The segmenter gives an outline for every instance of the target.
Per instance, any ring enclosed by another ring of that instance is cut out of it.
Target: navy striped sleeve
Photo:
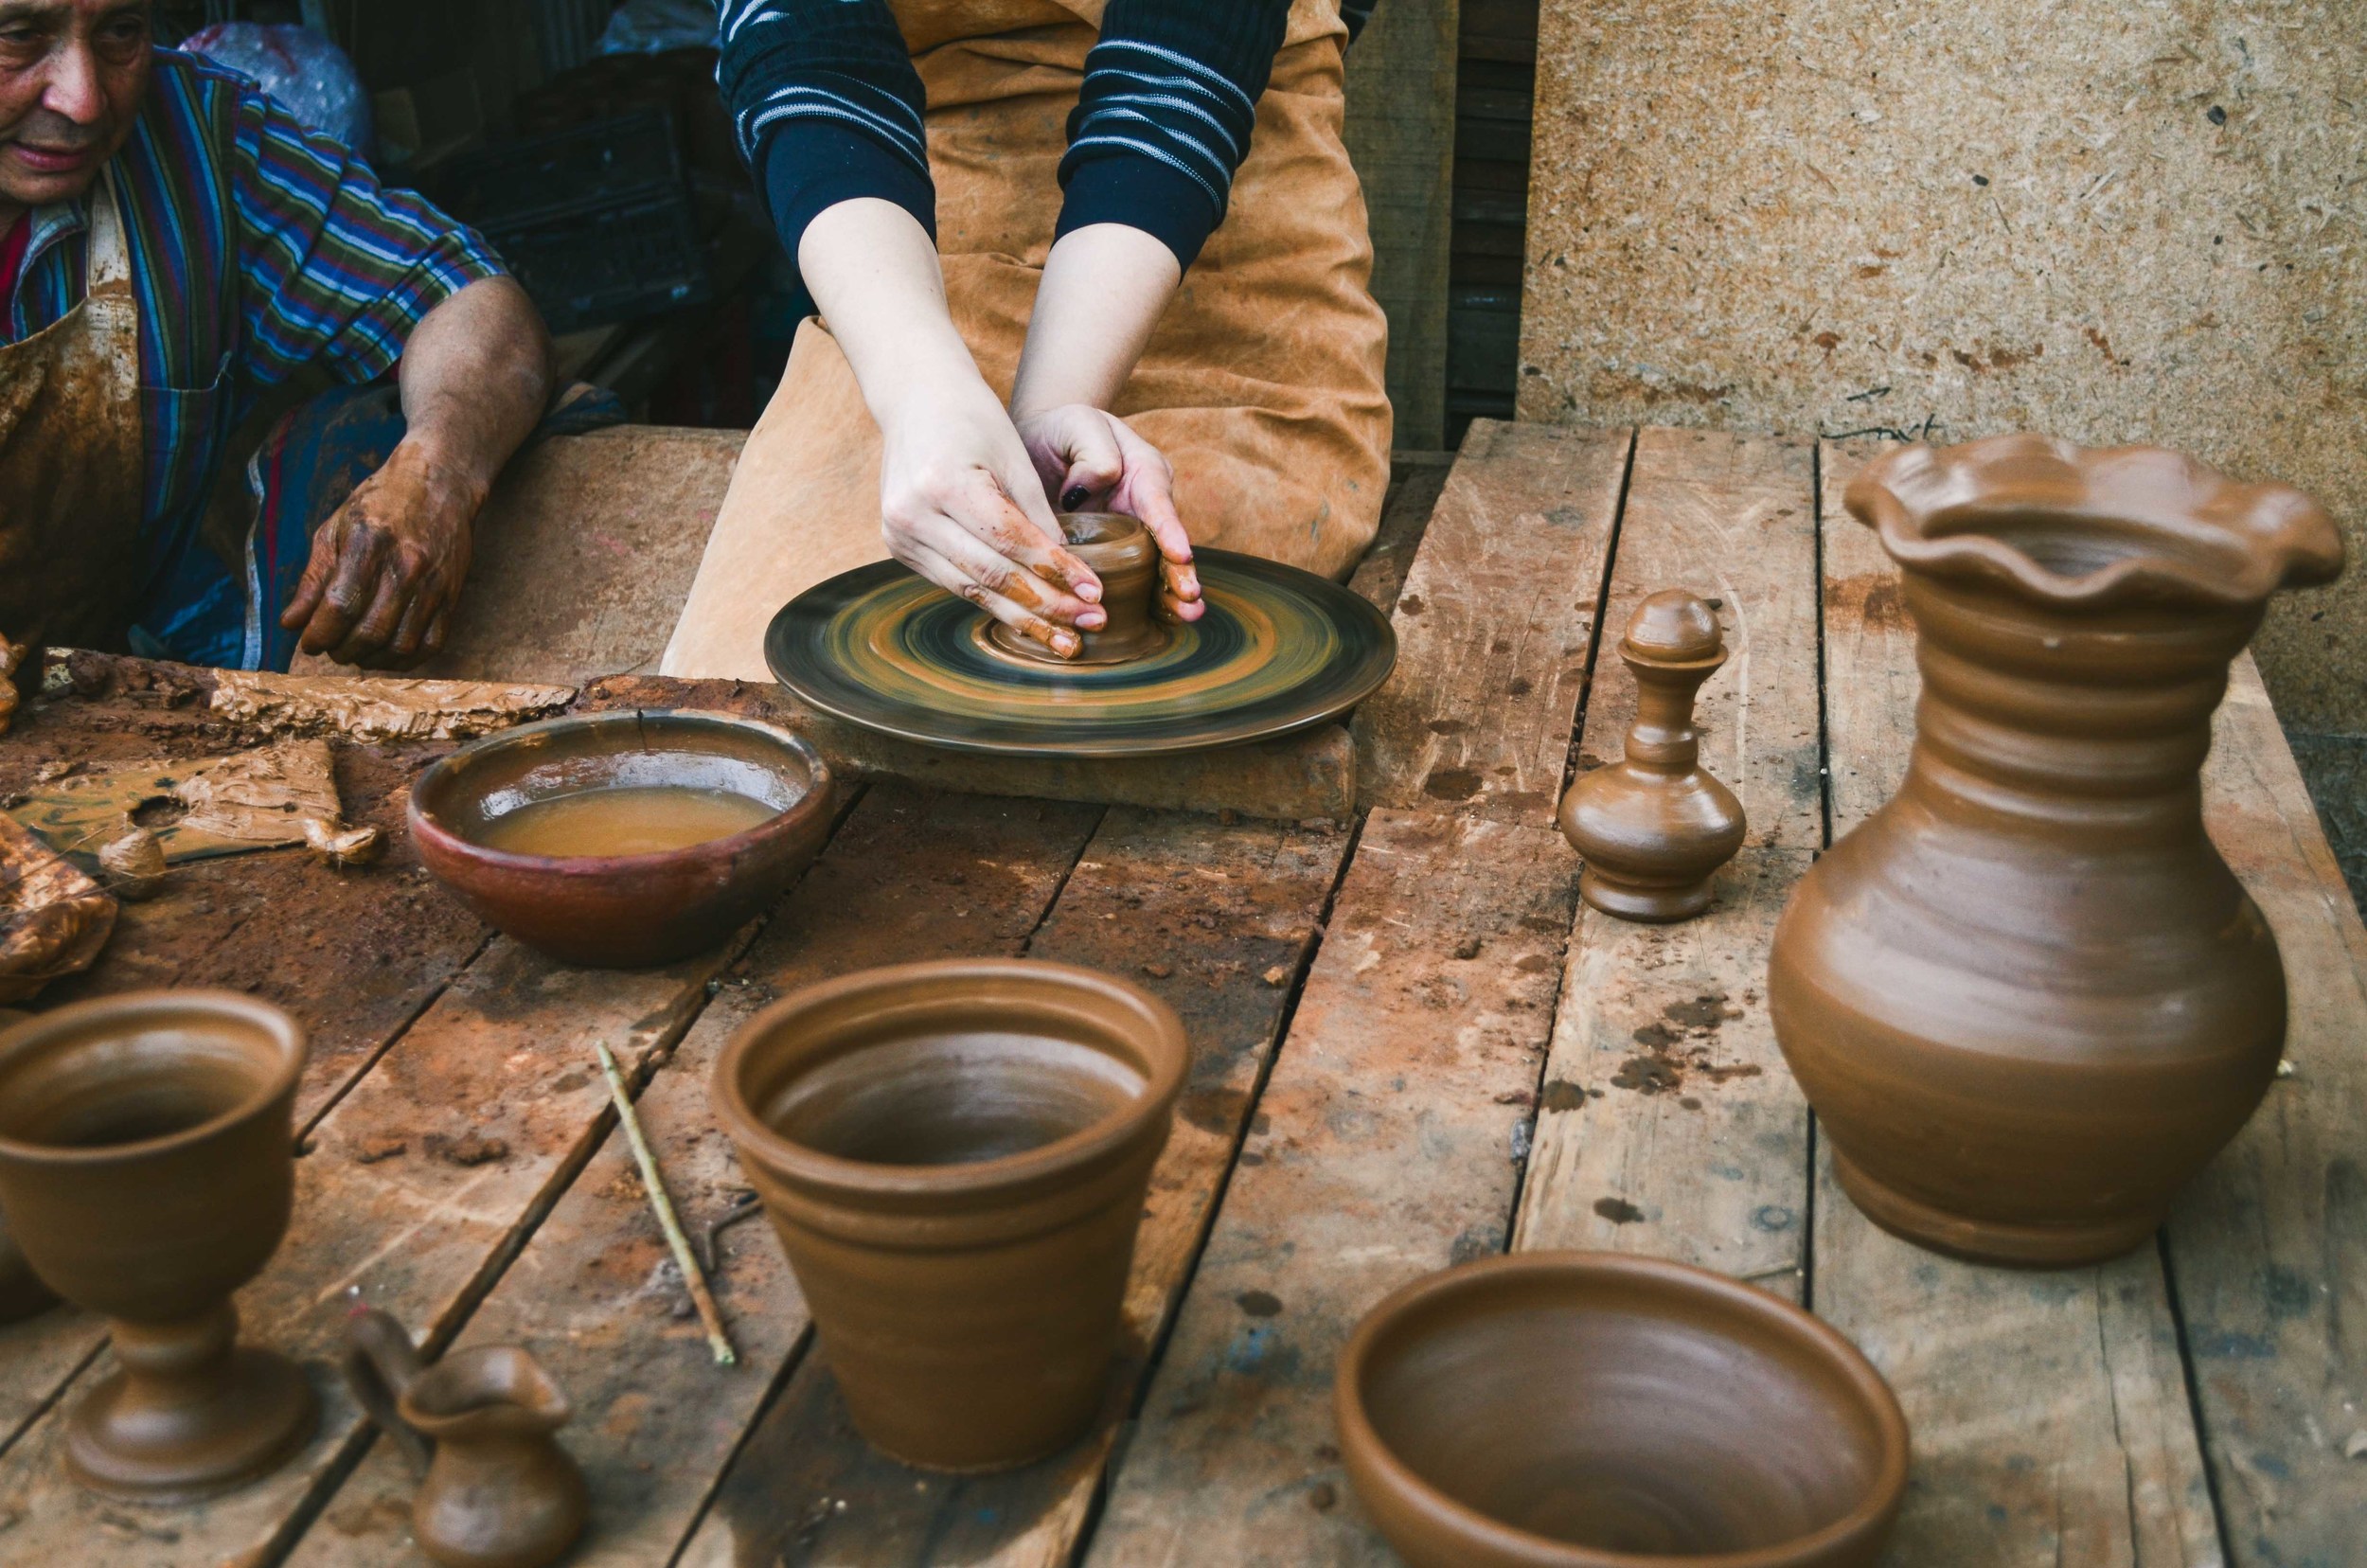
[[[720,0],[718,80],[739,141],[793,265],[805,228],[824,210],[841,201],[868,196],[890,201],[909,211],[934,239],[934,200],[923,130],[924,89],[885,0]]]
[[[1287,26],[1290,0],[1110,0],[1068,127],[1070,146],[1059,168],[1065,197],[1056,234],[1101,223],[1123,223],[1157,237],[1187,269],[1226,211],[1234,175],[1249,151],[1256,99],[1263,94]]]

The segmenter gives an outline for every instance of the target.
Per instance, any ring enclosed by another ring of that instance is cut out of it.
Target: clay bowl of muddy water
[[[1489,1258],[1422,1278],[1387,1298],[1361,1322],[1338,1363],[1334,1405],[1345,1467],[1356,1493],[1384,1535],[1414,1568],[1871,1568],[1891,1531],[1907,1478],[1909,1435],[1895,1399],[1876,1371],[1847,1340],[1799,1309],[1725,1276],[1657,1259],[1564,1251]]]
[[[788,996],[743,1025],[719,1060],[709,1096],[786,1252],[855,1425],[876,1447],[911,1465],[955,1471],[997,1470],[1046,1456],[1080,1436],[1102,1407],[1119,1335],[1124,1291],[1152,1166],[1166,1143],[1189,1056],[1184,1027],[1171,1008],[1128,983],[1092,971],[1034,961],[988,959],[913,964],[861,972]]]
[[[822,846],[830,821],[831,775],[810,744],[777,726],[718,712],[622,711],[575,716],[518,727],[475,742],[432,765],[415,784],[408,809],[409,829],[428,868],[480,917],[502,932],[565,962],[588,967],[636,968],[667,963],[712,949],[775,900]]]

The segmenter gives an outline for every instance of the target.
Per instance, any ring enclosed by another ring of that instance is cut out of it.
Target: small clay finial
[[[1637,711],[1628,734],[1623,760],[1580,776],[1564,797],[1558,814],[1559,828],[1585,861],[1579,891],[1591,905],[1626,919],[1660,922],[1688,918],[1708,907],[1711,877],[1741,846],[1747,827],[1743,811],[1734,793],[1699,765],[1699,737],[1692,719],[1695,692],[1727,657],[1715,614],[1704,600],[1683,590],[1664,590],[1647,597],[1632,614],[1620,648],[1621,658],[1638,679]]]

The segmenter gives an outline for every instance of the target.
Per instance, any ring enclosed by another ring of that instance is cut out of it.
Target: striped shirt
[[[1055,237],[1095,223],[1123,223],[1154,235],[1187,267],[1224,216],[1235,174],[1249,150],[1255,110],[1286,30],[1290,0],[1110,0],[1067,128],[1070,146],[1058,169],[1065,196]],[[923,88],[886,0],[719,0],[719,80],[747,157],[792,259],[806,226],[828,205],[861,195],[895,201],[934,234],[934,195],[927,163]],[[1341,9],[1352,38],[1369,17],[1375,0],[1345,0]]]
[[[500,263],[478,237],[412,193],[385,188],[361,160],[332,139],[304,128],[246,78],[173,51],[156,50],[150,92],[131,138],[111,165],[123,215],[139,312],[146,484],[143,524],[148,565],[134,641],[193,662],[238,664],[239,639],[223,640],[222,606],[244,601],[243,571],[198,544],[199,527],[232,431],[264,393],[309,365],[347,383],[366,383],[393,367],[412,329],[435,306],[469,282],[501,274]],[[34,210],[24,274],[0,312],[0,342],[16,342],[58,321],[82,298],[86,283],[89,198]]]

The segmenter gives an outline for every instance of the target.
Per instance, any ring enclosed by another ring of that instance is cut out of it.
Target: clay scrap
[[[365,741],[469,739],[555,713],[574,701],[577,689],[572,686],[400,678],[291,675],[261,671],[223,671],[218,676],[211,701],[212,711],[235,722],[299,735],[334,734]]]
[[[118,904],[97,882],[13,819],[0,813],[0,1004],[29,1001],[50,981],[86,969],[97,957],[113,931]]]
[[[61,852],[98,854],[141,829],[153,833],[168,864],[309,842],[314,822],[342,831],[342,806],[335,783],[330,749],[326,741],[305,739],[198,761],[161,760],[66,773],[41,782],[9,812],[16,821],[39,833]]]
[[[13,681],[27,655],[27,650],[0,634],[0,737],[8,734],[20,699]]]

